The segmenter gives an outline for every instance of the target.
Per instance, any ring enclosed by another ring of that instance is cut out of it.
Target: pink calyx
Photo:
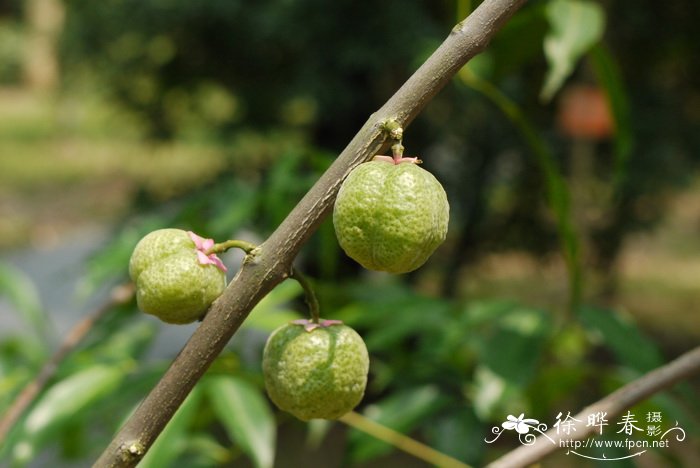
[[[202,265],[213,264],[223,272],[227,272],[227,268],[215,253],[206,254],[214,245],[213,239],[207,239],[199,236],[190,230],[186,232],[195,244],[195,250],[199,263]]]
[[[338,325],[344,323],[339,320],[330,320],[320,319],[318,323],[312,321],[307,319],[298,319],[289,322],[296,325],[300,325],[304,326],[305,331],[310,332],[317,328],[326,328],[334,325]]]
[[[396,165],[403,163],[407,163],[420,164],[422,161],[417,157],[403,157],[395,158],[391,156],[379,155],[375,155],[372,160],[375,161],[387,162]]]

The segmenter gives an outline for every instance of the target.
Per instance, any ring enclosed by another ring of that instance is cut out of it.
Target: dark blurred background
[[[558,1],[530,1],[497,35],[488,50],[457,75],[405,132],[404,144],[444,185],[452,208],[448,239],[421,270],[396,278],[364,271],[340,251],[328,220],[303,250],[298,263],[315,280],[325,317],[342,318],[363,333],[373,358],[370,386],[363,407],[383,421],[469,463],[481,464],[501,449],[480,442],[505,415],[525,412],[548,422],[558,411],[575,410],[620,384],[692,347],[700,337],[700,239],[700,133],[700,53],[700,11],[693,0],[576,2],[599,16],[576,16]],[[219,240],[237,238],[260,242],[273,230],[366,121],[441,42],[455,24],[479,3],[461,0],[320,1],[152,0],[5,0],[0,3],[0,250],[5,300],[0,303],[3,409],[78,317],[99,303],[108,287],[124,279],[131,248],[143,234],[158,227],[182,227]],[[95,333],[104,339],[146,322],[143,341],[129,347],[128,358],[145,364],[129,370],[128,379],[152,382],[192,329],[166,330],[135,314],[133,305]],[[270,329],[289,317],[288,307],[304,313],[298,290],[289,285],[271,305],[279,319],[257,320],[229,348],[232,370],[260,387],[258,351]],[[88,443],[94,435],[80,433],[60,447],[18,429],[5,455],[30,464],[48,450],[58,450],[71,465],[96,450]],[[557,41],[557,28],[601,31],[572,56],[558,84],[542,92],[555,68],[544,51],[548,40]],[[372,464],[392,450],[334,428],[334,463]],[[686,427],[698,427],[698,409],[682,399],[698,389],[688,386],[662,405],[665,413],[684,415]],[[223,451],[211,465],[246,463],[239,449],[229,449],[222,428],[208,439]],[[67,366],[62,375],[105,360],[96,337],[82,348],[83,358]],[[668,464],[696,461],[688,444],[649,456]],[[87,428],[103,401],[96,397],[80,408]],[[186,427],[198,434],[216,425],[214,416]],[[136,393],[109,407],[118,415],[140,397]],[[282,416],[281,437],[302,429]],[[31,456],[16,451],[27,438],[34,441]],[[193,466],[204,456],[190,449]],[[116,382],[101,397],[119,391]],[[396,408],[414,407],[408,416]],[[94,445],[108,440],[109,430]]]

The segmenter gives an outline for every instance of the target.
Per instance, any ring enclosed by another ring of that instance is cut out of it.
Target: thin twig
[[[484,49],[498,30],[526,0],[484,0],[467,19],[458,24],[440,46],[407,81],[365,124],[334,162],[267,240],[256,249],[256,255],[247,258],[242,267],[221,296],[213,303],[201,324],[195,331],[159,382],[134,412],[96,462],[96,467],[135,466],[142,458],[197,382],[220,353],[257,303],[288,276],[293,261],[300,250],[331,210],[337,193],[343,180],[358,165],[369,160],[385,148],[390,136],[384,127],[392,118],[404,130],[466,62]]]
[[[372,420],[356,412],[349,412],[338,420],[346,424],[370,435],[430,464],[444,468],[470,468],[470,466],[454,458],[388,427]]]
[[[290,275],[290,278],[296,280],[301,286],[304,292],[306,302],[308,307],[312,322],[318,325],[320,318],[320,309],[317,297],[309,280],[298,268],[292,267]]]
[[[214,244],[210,249],[206,251],[206,255],[226,252],[228,250],[232,248],[237,248],[243,250],[246,254],[250,254],[258,247],[254,244],[243,240],[228,240],[223,242]]]
[[[582,288],[581,246],[579,240],[580,234],[576,232],[571,219],[571,205],[569,192],[555,158],[550,149],[538,134],[535,128],[518,105],[489,81],[483,79],[466,67],[460,74],[466,84],[482,94],[490,100],[511,120],[534,155],[539,166],[545,176],[547,198],[551,209],[555,215],[559,240],[566,264],[569,283],[569,317],[581,302]]]
[[[14,425],[54,375],[60,364],[79,344],[85,336],[99,320],[116,306],[127,302],[133,297],[134,289],[132,284],[127,283],[117,286],[112,290],[108,299],[75,325],[69,332],[59,347],[33,380],[25,386],[12,403],[0,421],[0,448],[4,445],[5,439]]]
[[[587,415],[606,412],[609,418],[615,417],[627,409],[656,393],[700,372],[700,346],[687,352],[671,362],[660,367],[629,383],[595,403],[585,408],[575,416],[571,429],[567,434],[551,429],[546,433],[546,437],[540,437],[531,445],[522,445],[489,464],[488,468],[503,468],[527,466],[536,462],[553,452],[559,449],[561,440],[582,440],[598,428],[592,425],[587,425]]]

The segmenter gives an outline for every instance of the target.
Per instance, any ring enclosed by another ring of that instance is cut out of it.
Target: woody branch
[[[441,45],[380,110],[373,114],[332,165],[316,183],[271,236],[262,244],[255,256],[250,256],[220,298],[213,303],[204,320],[191,337],[159,382],[120,430],[94,465],[98,467],[117,466],[135,466],[144,455],[202,375],[218,355],[245,319],[250,311],[264,296],[289,275],[292,263],[298,252],[329,212],[341,183],[352,169],[381,151],[389,137],[384,127],[385,123],[393,119],[404,129],[466,62],[485,48],[493,36],[513,13],[524,4],[526,0],[485,0],[469,17],[457,25]]]

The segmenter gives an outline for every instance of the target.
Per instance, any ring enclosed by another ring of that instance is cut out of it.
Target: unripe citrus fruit
[[[192,233],[177,229],[161,229],[150,233],[140,240],[133,251],[129,265],[129,275],[136,285],[136,294],[138,306],[143,312],[154,315],[167,323],[180,324],[190,323],[201,317],[215,299],[223,293],[226,283],[225,272],[213,262],[203,264],[199,257],[208,258],[196,244],[195,239],[202,239]]]
[[[281,409],[304,421],[312,419],[337,419],[352,410],[361,400],[364,394],[369,366],[368,352],[362,339],[353,329],[336,321],[322,321],[320,326],[309,325],[308,321],[302,320],[283,325],[273,332],[266,344],[263,355],[263,371],[267,392],[273,402]]]
[[[404,273],[414,270],[423,265],[439,245],[445,240],[449,217],[449,206],[445,191],[433,175],[412,162],[396,164],[382,160],[368,162],[360,165],[351,172],[341,186],[334,206],[333,221],[338,240],[345,253],[367,269],[397,273]]]

